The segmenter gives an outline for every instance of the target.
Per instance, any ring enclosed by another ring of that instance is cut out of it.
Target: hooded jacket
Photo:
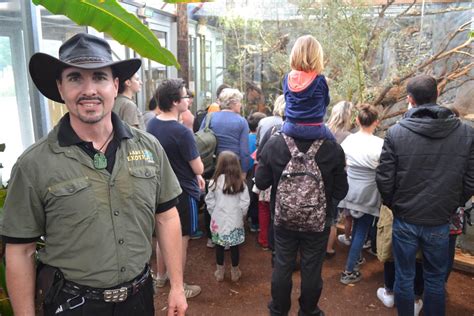
[[[377,185],[383,199],[383,203],[392,209],[394,216],[411,224],[432,226],[445,224],[449,222],[449,217],[459,206],[463,205],[474,193],[474,156],[473,129],[459,120],[449,109],[433,104],[426,104],[409,110],[399,123],[389,129],[386,134],[378,168],[376,174]]]

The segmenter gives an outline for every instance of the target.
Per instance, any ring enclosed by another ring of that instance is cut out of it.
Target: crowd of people
[[[230,281],[237,282],[242,278],[240,245],[246,240],[246,225],[263,250],[272,252],[271,300],[268,306],[270,315],[288,315],[291,306],[292,274],[297,264],[302,272],[298,315],[324,315],[318,304],[323,288],[322,265],[336,254],[334,245],[337,241],[350,247],[346,264],[341,270],[340,283],[347,285],[363,280],[363,248],[368,248],[384,264],[384,286],[374,293],[387,308],[396,307],[399,315],[418,315],[423,307],[425,315],[445,315],[445,287],[452,265],[456,237],[462,230],[464,213],[474,192],[474,149],[472,129],[461,122],[454,111],[437,104],[437,82],[432,76],[422,75],[412,78],[407,85],[408,113],[381,138],[375,135],[381,116],[375,106],[344,101],[335,104],[329,114],[329,88],[324,75],[324,54],[320,43],[311,35],[298,37],[288,58],[291,70],[282,80],[282,94],[275,99],[271,116],[256,111],[246,118],[242,116],[243,94],[237,89],[224,84],[217,89],[217,101],[194,115],[189,109],[194,96],[181,79],[167,79],[160,84],[149,103],[149,110],[142,115],[132,97],[143,85],[137,73],[141,63],[138,59],[113,61],[109,43],[92,35],[78,33],[59,48],[59,59],[39,52],[30,59],[30,74],[37,88],[51,100],[65,104],[69,112],[50,133],[23,153],[13,169],[0,232],[6,247],[6,278],[13,308],[17,315],[34,315],[36,306],[45,315],[154,315],[153,294],[169,282],[168,315],[185,315],[188,301],[201,293],[201,287],[183,281],[189,240],[206,235],[207,247],[215,249],[215,282],[225,281],[226,249],[230,255]],[[193,134],[207,124],[217,140],[214,169],[207,175]],[[149,264],[153,246],[156,251],[156,268],[152,271]],[[344,233],[337,236],[337,222],[344,222]],[[37,250],[38,238],[43,238],[45,246]],[[153,230],[156,234],[156,243],[152,246]]]

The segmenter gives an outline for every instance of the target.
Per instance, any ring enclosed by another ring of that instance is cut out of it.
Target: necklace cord
[[[111,133],[109,135],[106,140],[103,144],[98,150],[98,151],[102,152],[102,150],[104,147],[112,138],[114,130],[112,129]]]

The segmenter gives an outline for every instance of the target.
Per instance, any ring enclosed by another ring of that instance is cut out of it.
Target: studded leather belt
[[[126,300],[128,296],[132,296],[138,293],[150,276],[150,268],[148,264],[142,273],[132,281],[123,283],[114,288],[107,289],[95,288],[80,285],[74,282],[65,280],[62,290],[64,292],[75,296],[80,299],[84,298],[85,299],[98,300],[108,302],[122,302]]]

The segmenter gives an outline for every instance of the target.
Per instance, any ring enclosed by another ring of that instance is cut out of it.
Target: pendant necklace
[[[113,135],[113,129],[112,131],[104,143],[98,150],[94,155],[93,160],[93,164],[95,168],[99,170],[104,169],[107,167],[107,159],[105,155],[102,151],[102,150],[106,144],[110,141]]]

